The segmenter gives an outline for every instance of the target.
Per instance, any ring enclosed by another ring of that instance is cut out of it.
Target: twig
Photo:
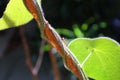
[[[56,59],[53,53],[52,48],[49,53],[49,54],[51,61],[54,73],[54,80],[60,80],[60,74],[57,64]]]
[[[27,65],[29,68],[32,74],[33,78],[33,80],[38,80],[38,76],[32,72],[33,68],[32,60],[30,54],[29,46],[28,46],[27,42],[24,31],[23,27],[20,27],[19,30],[21,37],[24,49],[25,53],[26,61]]]
[[[42,39],[41,44],[39,51],[39,56],[37,60],[36,64],[33,70],[33,73],[37,75],[41,65],[43,58],[44,54],[44,50],[43,47],[45,44],[45,40],[43,40]]]
[[[41,34],[41,37],[47,41],[55,48],[56,48],[56,49],[59,53],[61,57],[65,60],[66,64],[67,67],[78,77],[79,77],[80,80],[87,80],[87,78],[85,74],[84,76],[84,71],[83,73],[82,68],[79,68],[77,59],[76,59],[74,55],[73,57],[73,54],[67,47],[63,42],[60,36],[55,30],[47,21],[48,20],[45,20],[41,6],[41,4],[37,4],[39,3],[37,1],[29,0],[24,0],[24,2],[28,9],[32,14],[37,22],[39,26]],[[66,59],[63,58],[66,57]]]
[[[68,45],[67,42],[66,43],[64,36],[62,39],[63,43],[67,46]]]

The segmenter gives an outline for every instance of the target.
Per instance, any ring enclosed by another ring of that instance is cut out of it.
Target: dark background
[[[104,28],[105,29],[98,27],[97,34],[98,35],[88,36],[89,37],[95,37],[102,33],[103,35],[111,37],[117,40],[118,41],[120,41],[120,9],[120,0],[43,0],[43,7],[45,15],[47,19],[53,26],[54,27],[66,27],[70,29],[72,29],[72,25],[74,24],[78,24],[80,27],[83,23],[87,23],[90,30],[90,26],[91,28],[93,24],[97,24],[99,27],[99,23],[104,22],[108,25]]]
[[[114,39],[119,42],[120,42],[120,0],[42,0],[42,5],[44,13],[46,18],[54,28],[60,28],[58,29],[64,28],[73,31],[74,26],[72,25],[76,24],[82,32],[84,35],[84,37],[92,37],[92,38],[100,36],[106,36]],[[13,28],[1,31],[0,32],[0,80],[32,80],[32,78],[29,70],[25,62],[24,50],[22,46],[21,37],[19,32],[19,28]],[[31,20],[29,23],[24,25],[23,27],[25,31],[26,37],[29,45],[30,51],[30,53],[34,63],[36,60],[39,52],[39,48],[41,40],[39,36],[39,30],[35,20]],[[50,57],[49,59],[48,51],[45,51],[43,62],[39,72],[39,79],[42,80],[54,80],[53,75],[53,71],[51,67]],[[58,64],[61,74],[61,80],[76,80],[76,78],[71,72],[67,71],[64,67],[61,59],[58,54],[55,54]],[[9,1],[10,0],[0,0],[0,17],[2,17],[4,11],[6,6]],[[88,26],[86,30],[83,30],[82,27],[83,24],[85,24]],[[60,36],[62,36],[69,39],[73,38],[77,38],[74,36],[72,37],[64,36],[64,34]]]

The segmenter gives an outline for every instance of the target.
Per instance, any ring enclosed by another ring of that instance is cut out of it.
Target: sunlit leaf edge
[[[68,47],[74,42],[79,39],[88,40],[90,41],[100,39],[106,39],[111,41],[111,43],[112,41],[114,45],[115,44],[118,48],[120,51],[120,44],[116,41],[108,37],[99,37],[97,38],[79,38],[75,39],[68,44]],[[117,77],[114,79],[119,80],[120,78],[120,77]],[[80,61],[77,59],[76,57],[77,61]],[[99,79],[102,80],[104,79]],[[75,55],[74,53],[73,55]],[[109,80],[108,78],[107,80]],[[111,80],[113,80],[112,78]],[[100,42],[100,44],[101,44],[101,43]],[[117,62],[118,62],[118,61],[117,60]],[[91,67],[91,69],[92,69],[92,68]]]
[[[2,18],[0,18],[0,30],[3,30],[9,28],[16,27],[20,27],[18,26],[28,23],[31,19],[32,21],[33,17],[30,13],[26,8],[24,5],[23,0],[10,0],[10,2],[8,4],[6,9]]]

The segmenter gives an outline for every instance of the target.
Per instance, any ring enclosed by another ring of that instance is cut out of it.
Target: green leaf
[[[10,1],[7,6],[6,11],[5,11],[3,16],[0,20],[0,30],[6,29],[9,28],[14,27],[25,24],[30,21],[33,17],[32,16],[29,12],[24,5],[23,0],[10,0]]]
[[[68,37],[74,37],[75,36],[73,32],[68,29],[63,28],[59,28],[55,30],[61,35],[64,35]]]
[[[73,27],[73,31],[75,35],[75,36],[79,38],[84,37],[84,35],[81,30],[80,30],[78,25],[76,24],[74,24]]]
[[[88,24],[84,23],[85,24],[82,24],[81,28],[84,32],[85,31],[88,29]]]
[[[101,28],[106,28],[107,27],[107,23],[106,22],[102,22],[99,24]]]
[[[81,65],[83,69],[87,75],[89,77],[95,80],[120,80],[120,45],[115,41],[109,38],[103,37],[99,38],[92,39],[86,38],[79,38],[72,41],[69,45],[70,50],[72,51]]]

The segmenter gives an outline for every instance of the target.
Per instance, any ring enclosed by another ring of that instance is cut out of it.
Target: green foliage
[[[69,37],[74,37],[75,36],[73,32],[68,29],[63,28],[59,28],[55,30],[61,35],[63,35]]]
[[[84,32],[85,31],[88,29],[88,25],[86,24],[82,24],[81,28]]]
[[[89,77],[96,80],[120,80],[120,63],[120,46],[118,43],[111,39],[107,38],[103,37],[105,38],[87,39],[89,38],[81,38],[74,40],[70,43],[69,47],[74,54],[81,65],[79,66],[83,68],[83,69],[87,75]],[[31,14],[28,12],[23,3],[23,0],[10,0],[10,2],[7,7],[5,12],[4,13],[3,17],[0,20],[0,30],[6,29],[8,28],[17,26],[22,25],[28,22],[33,18]],[[99,25],[95,23],[93,24],[94,20],[95,21],[93,17],[90,17],[85,23],[81,25],[81,29],[79,29],[79,27],[77,24],[73,25],[73,32],[69,31],[71,30],[63,29],[57,29],[57,31],[61,34],[63,34],[70,37],[79,37],[90,36],[87,34],[92,34],[100,28],[104,28],[108,25],[106,24],[108,23],[104,22],[99,23]],[[50,46],[48,45],[46,45],[44,49],[46,50],[46,51],[50,49]],[[91,23],[92,23],[91,28],[88,28]],[[86,32],[86,34],[83,34],[82,30],[83,31],[85,31],[84,33]]]
[[[113,40],[109,38],[103,37],[99,38],[92,39],[86,38],[79,38],[72,41],[69,45],[70,50],[72,51],[81,65],[83,69],[87,75],[89,77],[96,80],[120,80],[120,75],[119,77],[120,73],[120,45],[116,42]]]
[[[100,25],[101,28],[106,28],[107,24],[106,22],[101,22]]]
[[[17,26],[22,25],[28,22],[33,18],[31,14],[28,12],[23,3],[23,0],[10,0],[10,1],[7,6],[6,11],[5,11],[3,16],[0,20],[0,30],[7,29],[8,28]]]
[[[84,35],[81,30],[80,30],[78,25],[76,24],[74,24],[73,27],[73,31],[76,37],[84,37]]]

